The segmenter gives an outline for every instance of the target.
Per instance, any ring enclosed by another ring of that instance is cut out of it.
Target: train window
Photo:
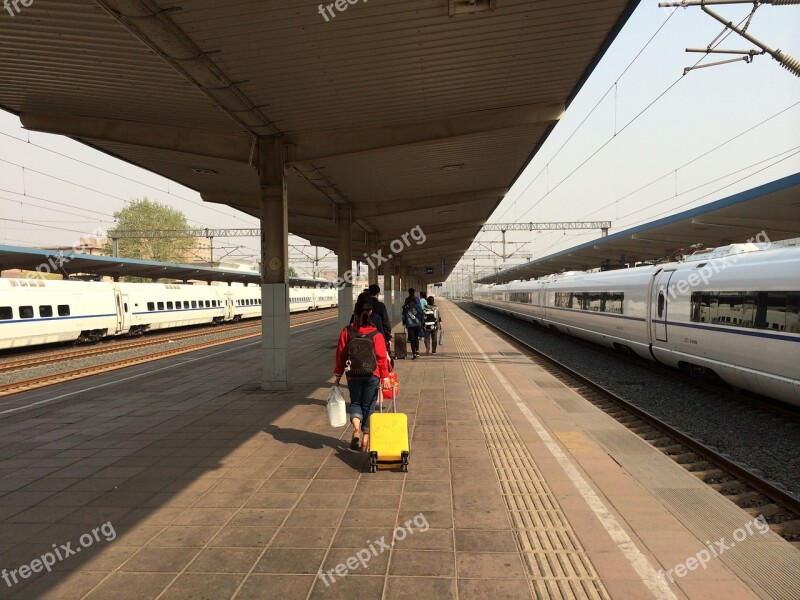
[[[666,298],[663,290],[658,292],[658,301],[657,314],[658,318],[663,318],[665,310],[666,302]]]
[[[586,292],[582,292],[578,294],[580,298],[580,308],[583,310],[589,310],[590,304],[590,294]]]
[[[191,308],[197,308],[197,301],[191,301]]]
[[[29,319],[34,317],[34,311],[32,306],[22,306],[19,308],[20,318],[23,319]]]
[[[4,307],[0,307],[0,320],[9,320],[13,319],[13,310],[9,305]]]
[[[58,305],[57,309],[58,311],[58,315],[61,316],[70,316],[70,309],[69,305]]]
[[[619,314],[623,314],[623,306],[624,294],[622,293],[610,292],[608,293],[604,293],[604,311],[610,313]]]
[[[800,333],[800,292],[787,292],[786,318],[785,331],[793,333]]]
[[[786,330],[787,320],[787,308],[789,296],[789,292],[763,292],[758,294],[756,323],[758,327],[782,331]]]
[[[691,297],[691,309],[690,318],[692,322],[699,322],[701,314],[701,292],[692,292]]]
[[[714,292],[702,292],[701,295],[700,318],[700,323],[711,323],[716,321],[717,313],[718,293]]]
[[[174,306],[172,301],[168,301],[166,304],[167,310],[173,310]]]
[[[717,312],[711,323],[733,323],[734,319],[741,320],[742,316],[742,308],[743,296],[741,292],[720,292],[718,295],[718,301]]]
[[[158,310],[164,310],[164,302],[158,302],[157,305]]]
[[[147,310],[150,311],[154,311],[155,309],[155,303],[153,302],[147,302]]]
[[[754,327],[755,317],[756,292],[745,292],[741,294],[743,297],[742,302],[740,326],[750,328]]]
[[[190,308],[190,304],[189,301],[183,301],[183,307],[184,309],[188,309]]]
[[[210,301],[208,300],[205,301],[205,306],[206,308],[210,308]]]
[[[595,311],[597,312],[602,310],[602,294],[599,292],[589,292],[589,310]]]
[[[48,305],[40,305],[39,308],[39,316],[43,318],[48,318],[53,316],[53,310],[52,306]]]

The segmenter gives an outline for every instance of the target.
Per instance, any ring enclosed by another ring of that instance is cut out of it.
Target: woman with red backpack
[[[350,449],[366,451],[368,449],[369,417],[375,410],[379,386],[389,387],[389,364],[384,336],[374,325],[371,319],[372,303],[361,301],[356,303],[354,322],[342,330],[337,347],[335,371],[336,385],[340,384],[342,375],[346,374],[350,398],[350,415],[354,430]]]

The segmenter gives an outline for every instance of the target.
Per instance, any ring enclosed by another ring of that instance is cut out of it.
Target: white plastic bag
[[[347,412],[345,400],[338,386],[333,385],[330,390],[327,402],[327,413],[330,426],[337,428],[347,426]]]
[[[439,343],[438,341],[439,346],[443,346],[444,342],[444,334],[443,330],[440,330],[439,337]]]

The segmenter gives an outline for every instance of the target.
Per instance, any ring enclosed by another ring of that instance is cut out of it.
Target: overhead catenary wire
[[[634,190],[579,218],[581,220],[597,213],[611,206],[628,198],[665,178],[673,175],[682,169],[691,165],[710,154],[772,120],[793,108],[800,106],[800,101],[798,101],[742,131],[711,148],[705,151],[679,166],[666,172]]]
[[[549,164],[560,154],[563,149],[578,132],[612,90],[616,90],[619,82],[670,20],[677,11],[675,8],[661,24],[637,53],[616,78],[614,82],[599,99],[575,129],[559,147],[553,155],[548,160],[546,164],[533,179],[518,195],[511,204],[497,219],[501,220],[525,193],[543,172],[547,172]]]
[[[723,186],[662,212],[625,225],[626,229],[668,214],[673,214],[677,210],[691,205],[707,197],[715,194],[787,160],[800,153],[800,145],[792,148],[762,160],[703,183],[691,189],[681,192],[682,195],[712,184],[752,168],[789,152],[793,153],[778,160]],[[554,241],[538,253],[540,256],[556,247],[568,235],[574,238],[586,237],[592,233],[571,233],[567,235],[566,231],[559,239]],[[650,208],[665,201],[675,199],[674,195],[666,199],[634,212],[623,216],[623,218]]]
[[[242,212],[232,208],[233,214],[229,214],[205,203],[197,201],[175,193],[169,190],[169,184],[171,180],[164,178],[167,182],[167,188],[166,190],[154,185],[115,172],[46,147],[31,141],[29,136],[27,140],[25,140],[1,131],[0,135],[10,138],[14,140],[51,153],[106,173],[130,182],[159,191],[209,210],[240,220],[244,220],[235,212]],[[244,213],[249,218],[256,219]]]

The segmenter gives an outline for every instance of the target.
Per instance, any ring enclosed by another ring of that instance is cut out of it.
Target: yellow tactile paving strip
[[[533,597],[544,600],[577,599],[611,599],[607,591],[529,452],[479,367],[479,363],[466,350],[466,344],[460,331],[451,328],[450,333],[452,342],[459,354],[490,455],[502,488],[503,498],[510,516],[516,542],[525,567]]]

